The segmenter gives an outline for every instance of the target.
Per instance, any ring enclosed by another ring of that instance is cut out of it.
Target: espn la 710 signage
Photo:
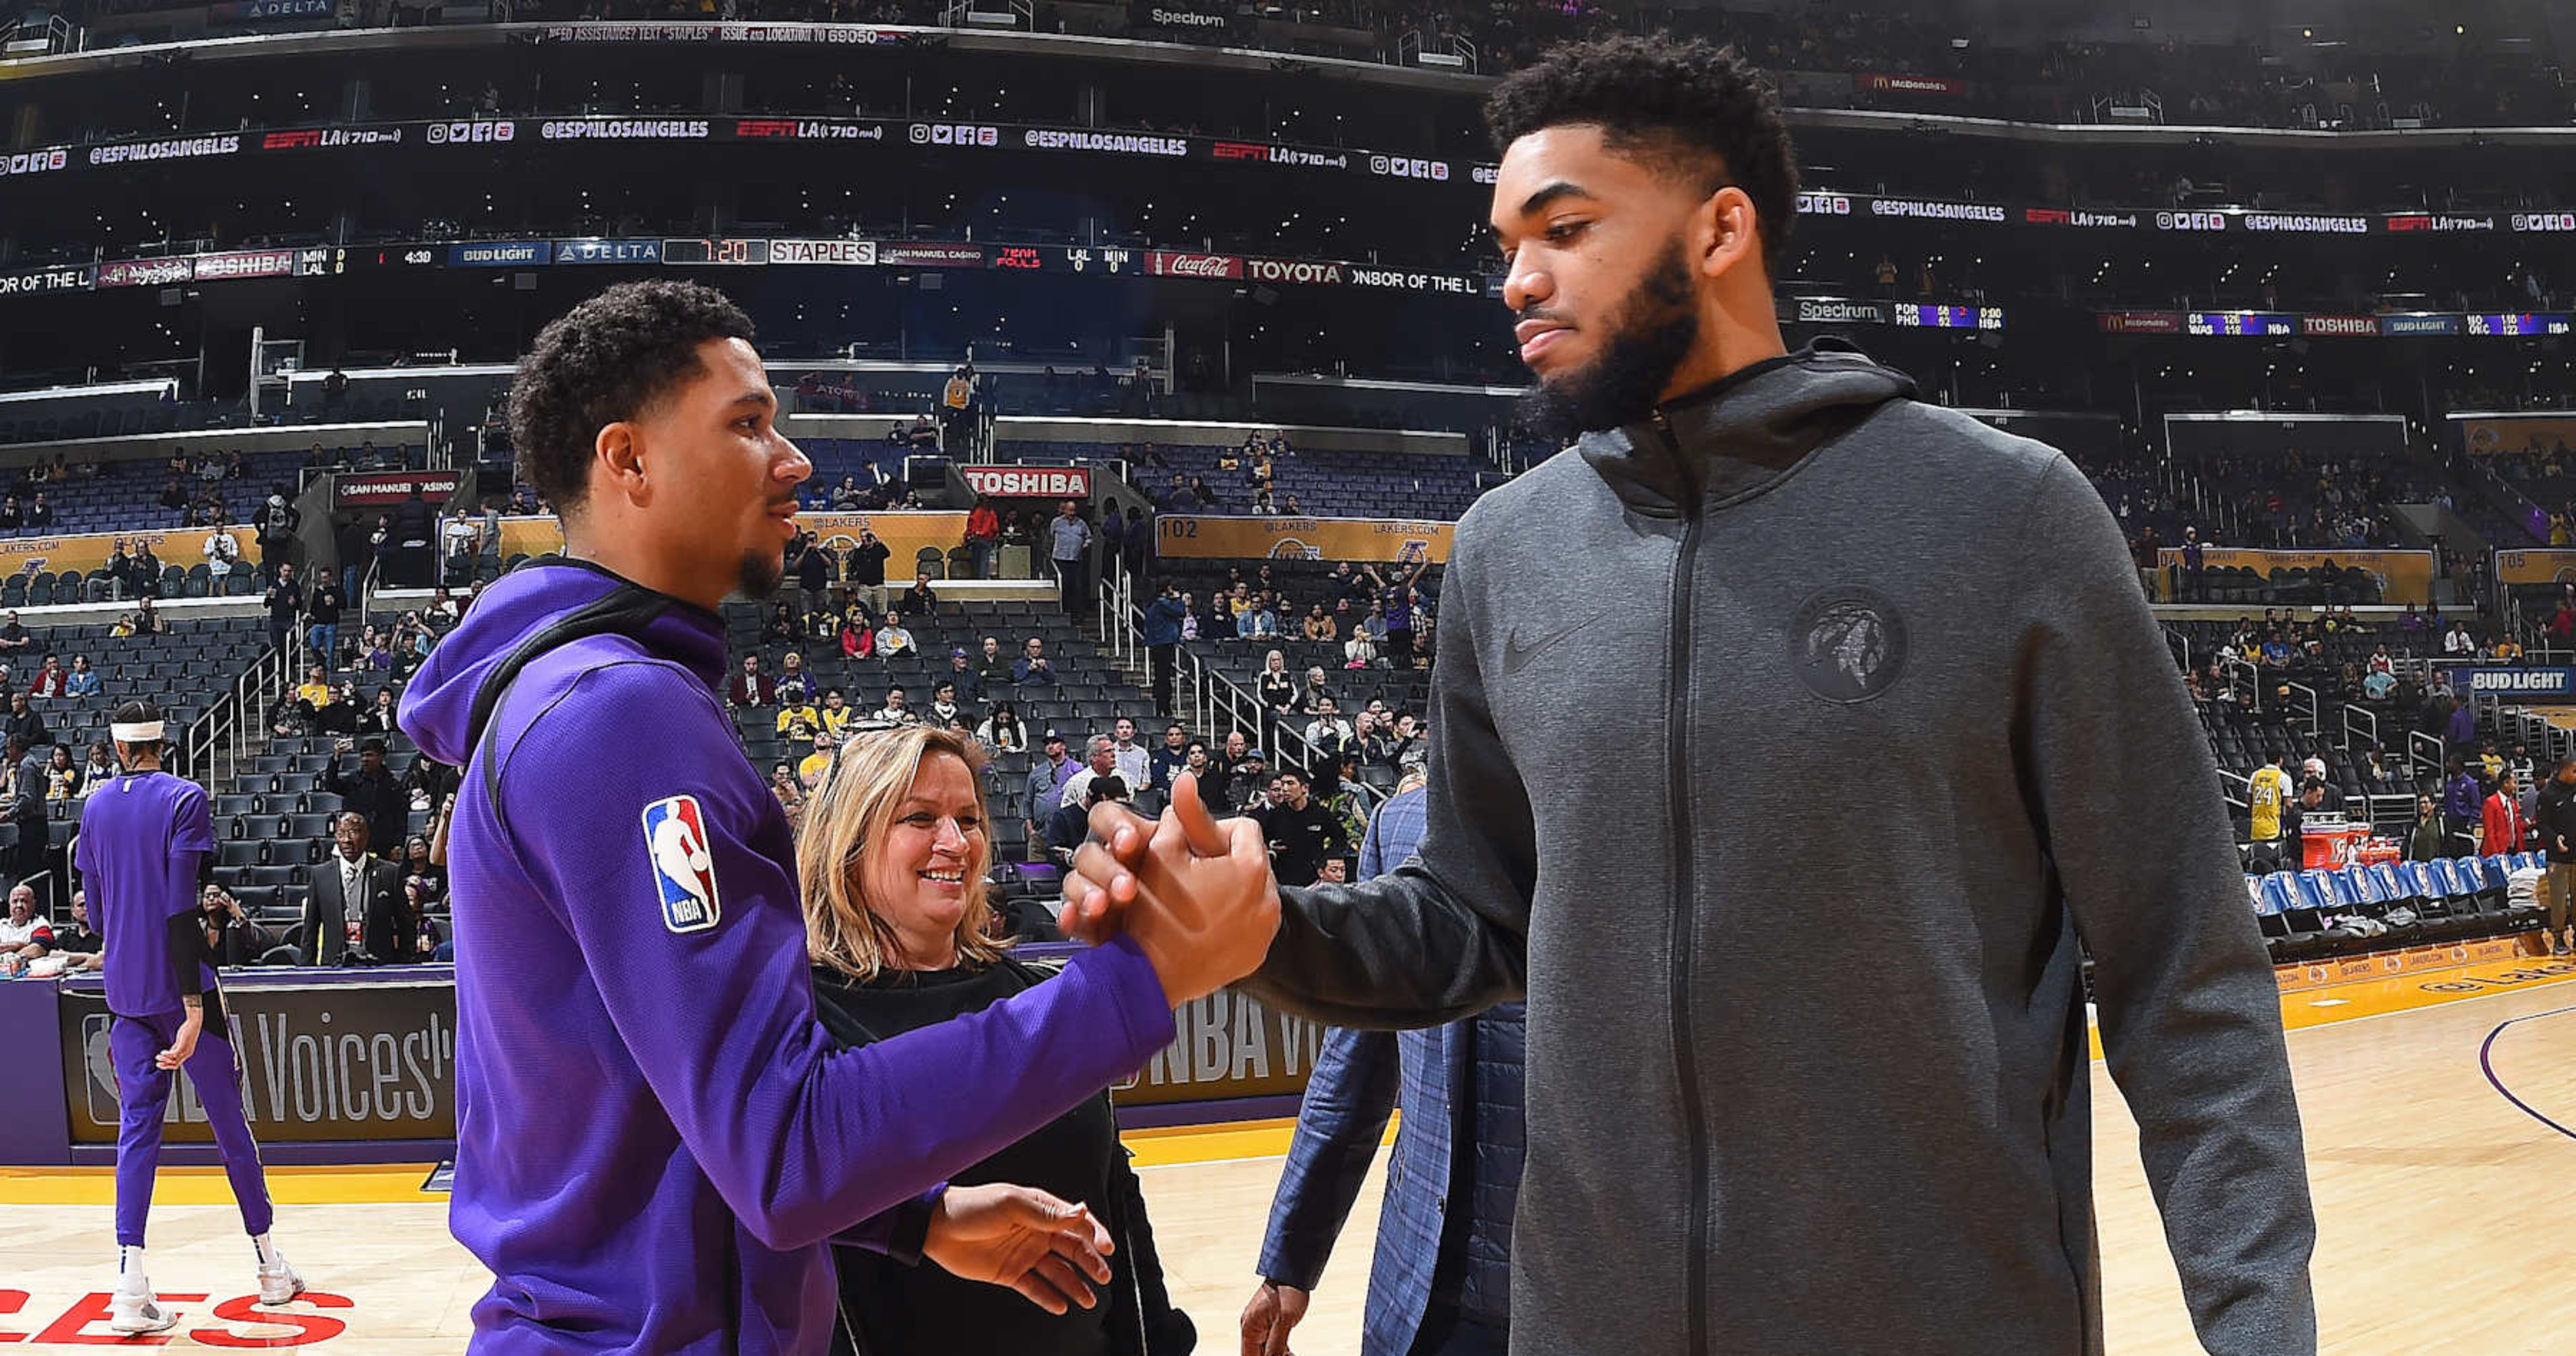
[[[978,495],[999,498],[1062,498],[1087,499],[1091,492],[1091,473],[1087,468],[1075,467],[996,466],[970,466],[959,468],[969,485]]]

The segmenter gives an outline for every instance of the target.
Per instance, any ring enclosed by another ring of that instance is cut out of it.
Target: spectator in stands
[[[826,728],[821,710],[809,700],[800,697],[791,701],[782,694],[781,705],[774,722],[774,733],[798,739],[810,739],[814,733],[821,732]]]
[[[840,736],[857,713],[847,705],[844,690],[836,686],[826,689],[819,713],[818,730],[835,737]]]
[[[397,863],[404,871],[408,880],[418,880],[424,887],[424,902],[443,900],[447,892],[449,876],[446,867],[437,861],[430,837],[414,833],[406,839]]]
[[[24,972],[27,965],[49,953],[55,939],[51,924],[38,910],[35,889],[22,881],[11,888],[8,898],[8,919],[0,925],[0,975],[13,976]]]
[[[394,676],[398,682],[407,683],[426,661],[433,645],[426,631],[414,628],[403,632],[392,657]]]
[[[759,654],[748,654],[743,657],[740,673],[728,681],[727,704],[736,707],[756,707],[776,704],[775,681],[763,673]]]
[[[11,610],[6,613],[6,622],[0,625],[0,653],[13,653],[33,648],[38,642],[22,625],[18,611]]]
[[[334,741],[334,758],[323,768],[322,789],[341,797],[343,809],[362,815],[367,821],[370,842],[400,843],[407,828],[411,802],[386,764],[387,747],[383,739],[369,738],[361,745],[343,737]],[[354,774],[345,773],[339,761],[354,749],[359,754],[359,766]]]
[[[902,613],[890,611],[886,617],[886,623],[876,634],[876,653],[879,658],[888,660],[912,656],[918,653],[912,635],[902,624]]]
[[[94,741],[89,746],[88,757],[82,768],[81,794],[84,798],[93,794],[117,774],[112,751],[106,741]]]
[[[876,638],[875,631],[864,609],[854,605],[848,614],[841,619],[838,641],[840,650],[846,659],[866,659],[876,655]]]
[[[30,750],[53,744],[54,738],[40,714],[32,708],[27,692],[22,690],[11,694],[9,714],[1,726],[11,738],[23,738]]]
[[[982,639],[979,653],[972,659],[978,682],[976,686],[980,699],[991,700],[995,694],[1014,681],[1012,672],[1013,662],[1003,651],[997,637],[987,636]]]
[[[792,644],[799,638],[800,630],[791,605],[783,601],[776,604],[763,627],[761,638],[762,644]]]
[[[306,707],[308,716],[317,713],[334,701],[336,693],[328,678],[328,672],[322,664],[316,663],[308,666],[304,682],[295,689],[296,699]]]
[[[801,652],[790,650],[782,658],[782,670],[777,680],[775,689],[778,701],[803,703],[811,700],[817,690],[813,674],[805,666]]]
[[[1129,803],[1130,795],[1126,782],[1114,773],[1092,779],[1078,789],[1068,785],[1057,810],[1047,823],[1045,837],[1049,859],[1061,866],[1069,866],[1073,852],[1085,841],[1089,833],[1088,810],[1097,803]]]
[[[1076,501],[1068,499],[1061,501],[1058,515],[1049,525],[1048,537],[1050,557],[1059,582],[1061,604],[1065,613],[1077,615],[1089,605],[1090,596],[1086,567],[1093,540],[1092,528],[1080,518]]]
[[[52,749],[46,767],[46,799],[51,802],[66,803],[79,798],[82,786],[82,773],[68,746],[57,744]]]
[[[1133,718],[1119,717],[1113,725],[1113,759],[1116,770],[1132,791],[1144,789],[1151,781],[1151,752],[1138,740],[1138,730]]]
[[[1088,786],[1100,778],[1119,774],[1115,740],[1108,736],[1095,734],[1086,741],[1086,763],[1068,779],[1062,794],[1062,800],[1068,803],[1087,793]]]
[[[2496,792],[2487,798],[2482,807],[2482,822],[2476,851],[2483,857],[2525,851],[2528,845],[2530,824],[2524,817],[2517,778],[2508,770],[2498,778]]]
[[[2322,781],[2309,781],[2302,784],[2297,797],[2285,807],[2282,817],[2282,851],[2284,864],[2294,870],[2303,858],[2303,835],[2307,820],[2323,808],[2325,787]]]
[[[2455,753],[2448,758],[2443,789],[2445,814],[2451,824],[2456,847],[2454,856],[2475,851],[2474,835],[2481,820],[2481,810],[2484,794],[2476,776],[2467,769],[2465,756]]]
[[[2553,776],[2539,790],[2534,817],[2548,865],[2540,900],[2546,911],[2546,935],[2551,956],[2564,956],[2576,942],[2568,936],[2572,912],[2576,912],[2576,755],[2560,758]]]
[[[1156,529],[1155,519],[1143,507],[1131,506],[1126,510],[1126,531],[1123,539],[1125,556],[1124,567],[1131,575],[1141,579],[1149,572],[1154,553]]]
[[[1329,642],[1339,640],[1336,621],[1327,613],[1324,603],[1318,602],[1312,605],[1300,624],[1301,639],[1311,642]]]
[[[291,564],[280,564],[273,581],[267,588],[264,599],[268,614],[268,632],[272,646],[282,654],[287,649],[287,638],[303,611],[303,592]]]
[[[1303,733],[1308,742],[1327,758],[1335,758],[1355,741],[1354,727],[1339,715],[1337,703],[1330,696],[1317,698],[1314,708],[1315,719],[1306,726]]]
[[[302,512],[291,503],[287,486],[274,486],[260,509],[254,523],[261,555],[260,566],[264,578],[272,580],[279,578],[293,550]]]
[[[345,682],[325,690],[330,700],[312,712],[312,726],[319,733],[352,737],[359,733],[361,709],[354,682]]]
[[[132,564],[132,592],[142,606],[141,617],[148,621],[157,617],[148,604],[164,594],[164,563],[158,558],[150,541],[146,539],[137,541]],[[159,634],[157,630],[142,630],[139,634]]]
[[[2474,659],[2477,654],[2477,644],[2464,623],[2455,622],[2444,638],[2443,645],[2444,654],[2448,657],[2467,659]]]
[[[954,681],[943,680],[934,685],[934,700],[921,717],[930,724],[943,729],[965,718],[966,713],[957,703]]]
[[[1319,714],[1333,701],[1326,671],[1322,666],[1310,666],[1306,672],[1303,683],[1297,694],[1296,711],[1311,716]]]
[[[237,538],[228,527],[219,524],[204,540],[201,551],[207,563],[213,593],[220,594],[226,581],[240,561],[240,546]]]
[[[123,538],[116,538],[112,544],[111,553],[103,569],[107,598],[114,601],[123,601],[132,590],[133,561]],[[97,585],[93,583],[90,595],[90,601],[97,601]]]
[[[933,617],[938,599],[938,595],[931,585],[931,576],[926,572],[918,572],[914,584],[899,597],[900,609],[905,615],[926,618]]]
[[[828,768],[836,749],[834,737],[819,730],[813,735],[809,754],[799,764],[797,769],[798,781],[809,797],[818,784],[821,777]]]
[[[50,955],[65,962],[66,972],[95,972],[101,969],[105,942],[103,936],[97,932],[88,911],[86,891],[74,891],[70,907],[71,923],[56,931]]]
[[[1327,808],[1313,799],[1308,779],[1299,769],[1282,767],[1277,776],[1279,800],[1254,812],[1253,818],[1261,824],[1270,850],[1274,873],[1280,885],[1311,885],[1319,878],[1324,860],[1346,856],[1351,847],[1340,825]]]
[[[336,555],[341,567],[339,581],[344,599],[358,597],[384,531],[390,524],[381,515],[373,524],[363,516],[352,516],[335,534]]]
[[[29,682],[28,689],[32,696],[39,698],[59,698],[67,695],[67,673],[63,668],[58,654],[49,653],[44,656],[42,666]]]
[[[869,718],[875,721],[898,724],[916,724],[920,722],[920,715],[908,707],[908,694],[901,685],[892,685],[887,690],[884,705]]]
[[[848,581],[872,615],[884,612],[887,606],[886,583],[886,566],[892,552],[870,529],[862,528],[857,546],[850,551],[847,564]]]
[[[963,533],[962,544],[968,549],[976,579],[989,579],[997,577],[996,568],[1001,539],[1001,523],[989,497],[978,495],[969,516]]]
[[[1024,687],[1035,685],[1054,686],[1058,681],[1054,667],[1044,653],[1043,638],[1032,636],[1025,642],[1023,656],[1013,664],[1012,678],[1015,686]]]
[[[337,654],[341,616],[345,605],[345,597],[338,582],[326,572],[317,572],[315,584],[308,597],[306,611],[308,647],[316,654],[327,657]]]
[[[1026,749],[1026,736],[1014,710],[1007,701],[995,705],[990,716],[975,731],[975,739],[990,751],[1017,753]]]
[[[1167,724],[1163,744],[1150,750],[1145,789],[1168,794],[1178,774],[1188,766],[1188,754],[1192,744],[1183,725],[1176,720]]]
[[[409,959],[415,948],[412,922],[401,895],[402,871],[395,863],[368,853],[374,838],[369,816],[353,808],[337,816],[333,825],[334,853],[325,861],[306,868],[306,903],[303,920],[303,964],[327,966],[390,962]]]
[[[221,967],[239,967],[257,964],[283,942],[275,932],[257,923],[222,885],[210,882],[201,889],[198,921],[204,929],[210,962]]]
[[[1025,834],[1029,861],[1044,860],[1044,828],[1060,806],[1065,787],[1081,769],[1068,757],[1064,737],[1050,729],[1044,737],[1042,758],[1034,760],[1025,790],[1024,802]]]

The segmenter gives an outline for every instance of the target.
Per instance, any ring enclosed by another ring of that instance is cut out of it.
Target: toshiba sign
[[[1085,467],[967,466],[959,468],[971,488],[979,495],[1001,498],[1064,498],[1087,499],[1091,492],[1090,471]]]

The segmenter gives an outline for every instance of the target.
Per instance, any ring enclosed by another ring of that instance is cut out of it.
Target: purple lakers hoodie
[[[1173,1030],[1157,976],[1131,942],[1079,956],[1059,978],[985,1012],[840,1053],[815,1020],[789,823],[737,744],[715,690],[725,677],[725,627],[716,615],[581,562],[533,561],[490,588],[405,693],[398,721],[430,757],[466,767],[450,841],[459,1015],[458,1149],[450,1227],[497,1279],[473,1310],[475,1352],[790,1353],[826,1350],[835,1300],[827,1240],[900,1250],[896,1210],[1141,1066]]]

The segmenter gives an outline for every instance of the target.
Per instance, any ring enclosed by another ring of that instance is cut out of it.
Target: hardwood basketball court
[[[2539,1356],[2576,1351],[2576,1326],[2564,1303],[2576,1232],[2576,1128],[2575,965],[2524,959],[2339,984],[2282,996],[2322,1230],[2315,1271],[2325,1351],[2350,1356]],[[285,1325],[245,1321],[252,1259],[218,1169],[165,1169],[152,1222],[151,1275],[182,1317],[169,1349],[287,1345],[387,1356],[459,1352],[469,1332],[468,1309],[489,1281],[446,1233],[444,1197],[422,1193],[428,1164],[395,1167],[272,1169],[280,1241],[317,1290]],[[1199,1324],[1202,1354],[1230,1353],[1288,1132],[1286,1122],[1131,1134],[1174,1298]],[[101,1320],[112,1261],[109,1170],[0,1170],[0,1342],[20,1351],[68,1351],[111,1340]],[[2136,1154],[2136,1126],[2096,1062],[2097,1171],[2110,1351],[2123,1354],[2198,1353]],[[1296,1345],[1307,1356],[1354,1353],[1384,1166],[1381,1155]]]

